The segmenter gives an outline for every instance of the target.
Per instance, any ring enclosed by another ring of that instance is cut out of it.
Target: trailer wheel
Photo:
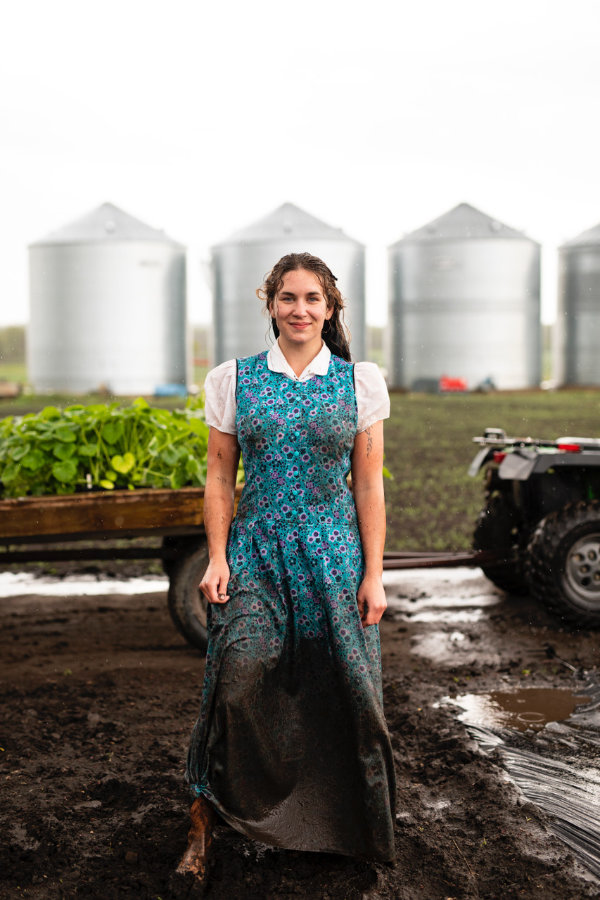
[[[207,602],[198,587],[202,576],[208,565],[208,548],[205,540],[199,547],[196,543],[196,549],[171,564],[170,571],[170,579],[168,595],[168,606],[173,621],[177,629],[191,645],[205,653],[208,641],[207,626]]]
[[[526,573],[532,595],[565,619],[575,624],[600,627],[600,501],[592,500],[568,504],[562,509],[552,512],[540,522],[528,547]]]
[[[200,543],[203,539],[202,535],[183,535],[179,536],[164,536],[162,540],[162,550],[170,555],[168,559],[163,555],[161,560],[163,570],[168,577],[170,577],[178,562],[184,557],[198,549]]]
[[[489,498],[486,505],[479,514],[474,531],[473,550],[492,551],[498,555],[498,561],[480,566],[486,577],[502,590],[512,594],[523,595],[528,593],[528,587],[523,568],[523,555],[519,542],[519,519],[517,511],[509,497],[502,493],[494,493]]]

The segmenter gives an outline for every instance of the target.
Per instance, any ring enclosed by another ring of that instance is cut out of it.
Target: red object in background
[[[465,379],[449,377],[444,375],[439,378],[439,388],[440,392],[463,392],[467,391],[467,384]]]
[[[581,445],[574,443],[561,443],[559,440],[558,445],[558,449],[564,452],[577,453],[581,452]]]

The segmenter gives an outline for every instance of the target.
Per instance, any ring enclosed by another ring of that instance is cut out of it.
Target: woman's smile
[[[323,287],[318,277],[312,272],[302,269],[286,272],[276,296],[272,311],[280,333],[280,339],[284,347],[287,342],[295,344],[300,342],[304,345],[314,342],[316,352],[321,346],[321,334],[325,321],[331,317],[333,311],[328,308]]]

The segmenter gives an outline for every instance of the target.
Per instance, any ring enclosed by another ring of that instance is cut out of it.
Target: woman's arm
[[[382,470],[383,462],[383,420],[372,424],[364,431],[356,435],[352,458],[352,479],[354,498],[357,511],[358,524],[365,564],[364,576],[358,591],[357,598],[358,606],[363,626],[375,624],[379,622],[387,605],[382,580],[382,567],[386,525]]]
[[[228,601],[227,589],[229,578],[229,569],[226,559],[226,546],[234,511],[234,503],[235,489],[240,450],[236,435],[222,432],[211,426],[209,434],[207,457],[207,477],[204,495],[204,523],[207,536],[209,556],[209,564],[200,584],[200,589],[210,603],[224,603]]]

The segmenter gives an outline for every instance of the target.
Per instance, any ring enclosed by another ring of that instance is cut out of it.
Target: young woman
[[[326,851],[382,860],[393,859],[394,781],[392,753],[382,705],[378,623],[386,606],[381,574],[386,522],[382,479],[383,421],[389,414],[389,397],[379,370],[373,363],[352,364],[342,319],[343,301],[332,272],[320,259],[306,253],[286,255],[276,264],[257,293],[265,302],[277,341],[269,352],[219,365],[206,379],[206,414],[210,429],[204,511],[210,562],[199,588],[209,601],[209,641],[201,709],[189,750],[187,776],[194,798],[189,845],[177,871],[204,878],[215,814],[241,832],[264,843],[294,850]],[[234,492],[241,448],[246,482],[234,519]]]

